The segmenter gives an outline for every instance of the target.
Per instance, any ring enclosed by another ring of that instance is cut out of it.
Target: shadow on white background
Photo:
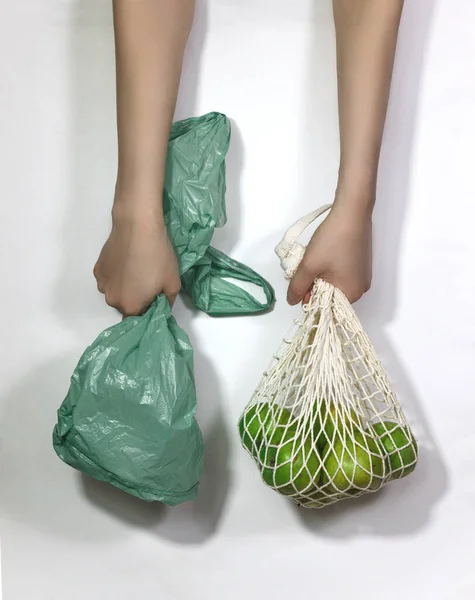
[[[115,180],[114,163],[110,156],[110,148],[114,147],[115,131],[114,66],[110,3],[93,0],[77,0],[72,7],[73,30],[70,51],[70,85],[72,136],[72,186],[64,228],[62,266],[53,298],[54,313],[79,338],[77,353],[48,362],[24,378],[19,386],[10,391],[5,401],[5,421],[15,424],[28,434],[24,439],[19,433],[10,445],[14,458],[8,468],[25,470],[24,486],[5,495],[5,508],[13,517],[55,535],[75,538],[105,540],[118,535],[119,531],[104,514],[178,543],[201,543],[215,533],[221,518],[229,488],[228,435],[222,412],[220,385],[214,368],[200,350],[192,329],[196,312],[179,301],[175,310],[177,321],[189,334],[195,349],[195,368],[199,402],[198,417],[205,441],[205,466],[198,500],[172,509],[156,503],[147,504],[112,487],[74,472],[60,486],[54,479],[58,467],[66,469],[53,454],[51,437],[56,411],[66,393],[69,377],[82,351],[100,332],[119,318],[105,305],[102,295],[98,294],[92,274],[92,267],[108,234],[109,218]],[[196,18],[185,61],[183,78],[176,118],[194,116],[201,56],[207,25],[207,1],[198,0]],[[231,203],[228,211],[229,223],[219,248],[229,252],[239,235],[239,178],[242,162],[242,146],[238,129],[233,126],[233,142],[227,159],[227,178]],[[100,510],[87,512],[87,520],[82,518],[80,528],[71,516],[81,511],[84,498]]]
[[[21,490],[6,490],[3,507],[14,518],[59,537],[107,541],[129,533],[115,525],[118,520],[178,544],[197,544],[209,540],[219,528],[233,484],[229,464],[230,435],[223,412],[221,384],[213,366],[200,349],[194,330],[195,313],[179,301],[176,310],[177,322],[189,333],[196,351],[195,363],[199,403],[199,418],[206,444],[205,469],[198,501],[170,509],[160,505],[143,503],[113,488],[70,471],[68,479],[64,474],[65,467],[54,455],[50,439],[56,411],[67,390],[67,381],[84,346],[115,319],[96,290],[91,270],[108,232],[108,219],[115,177],[109,151],[115,140],[114,73],[110,4],[93,0],[78,0],[73,7],[74,31],[70,47],[71,121],[73,125],[72,188],[63,233],[63,263],[52,302],[56,316],[77,335],[77,346],[66,356],[59,357],[27,375],[5,398],[5,422],[15,426],[15,433],[7,433],[13,458],[7,468],[24,471],[24,484]],[[421,455],[416,476],[389,486],[387,491],[318,512],[299,511],[303,526],[314,533],[339,539],[362,534],[393,536],[413,535],[430,521],[432,509],[448,487],[447,474],[412,384],[385,331],[397,312],[397,272],[411,171],[412,134],[417,113],[418,90],[424,64],[424,52],[435,4],[429,0],[407,0],[403,21],[390,108],[390,125],[386,132],[379,182],[379,201],[375,216],[375,268],[373,289],[356,309],[397,386],[397,393],[420,429]],[[319,77],[317,54],[329,46],[316,38],[308,61],[308,100],[302,117],[310,124],[304,142],[308,147],[308,161],[301,164],[302,177],[295,205],[296,219],[309,209],[308,196],[317,178],[324,178],[323,188],[332,189],[334,173],[319,173],[314,158],[326,148],[321,135],[334,135],[334,122],[319,130],[319,107],[324,114],[328,105],[337,100],[334,89],[319,93],[318,81],[327,81],[330,68]],[[188,50],[177,112],[178,119],[195,114],[202,51],[208,26],[207,1],[201,0]],[[240,176],[244,163],[244,144],[235,125],[227,165],[229,225],[215,236],[216,246],[229,253],[239,238],[241,220]],[[241,258],[251,264],[254,253],[269,252],[281,236],[272,237],[267,228],[265,236]],[[84,511],[84,498],[98,510],[87,510],[87,520],[75,521],[78,512]],[[281,305],[278,310],[290,322],[292,312]],[[276,258],[271,272],[280,277]],[[320,0],[315,6],[316,18],[322,9]],[[329,198],[316,198],[316,204],[325,204]],[[250,363],[243,357],[243,373]],[[268,334],[279,339],[276,330]]]
[[[420,85],[423,77],[424,58],[436,5],[435,0],[406,0],[401,28],[378,183],[378,200],[375,212],[374,269],[372,289],[355,307],[360,318],[392,380],[398,397],[406,410],[420,443],[420,456],[415,476],[394,483],[378,493],[336,504],[319,511],[295,509],[305,526],[313,533],[332,538],[348,538],[356,535],[407,536],[415,533],[428,525],[433,510],[448,488],[448,472],[435,442],[413,385],[387,334],[387,329],[397,314],[398,292],[397,286],[402,238],[410,188],[413,133],[416,128]],[[337,101],[336,87],[329,89],[320,83],[334,80],[335,58],[332,54],[322,66],[321,57],[330,47],[329,38],[317,34],[317,25],[331,8],[328,3],[318,0],[314,5],[314,34],[309,53],[307,85],[303,114],[307,160],[302,164],[298,198],[294,199],[296,220],[314,207],[325,204],[333,198],[338,161],[335,155],[334,168],[323,172],[318,169],[319,160],[329,146],[333,149],[338,123],[320,116],[334,113],[333,105]],[[266,237],[248,251],[244,260],[276,246],[283,232]],[[278,283],[278,303],[285,301],[285,285]],[[282,278],[275,255],[271,259],[276,278]],[[289,326],[293,314],[278,307]],[[315,198],[316,188],[324,196]],[[284,321],[281,337],[286,333]],[[315,204],[309,203],[310,196]]]
[[[421,448],[418,466],[414,476],[394,483],[378,493],[334,505],[322,511],[299,511],[302,521],[315,533],[336,537],[347,537],[357,533],[389,536],[410,535],[425,527],[430,520],[433,509],[446,491],[448,484],[448,473],[434,440],[414,387],[386,332],[397,313],[399,260],[411,180],[412,157],[420,88],[423,75],[425,52],[436,6],[434,0],[409,0],[405,2],[389,108],[378,181],[378,199],[375,212],[374,269],[372,290],[356,305],[357,313],[396,386],[396,392],[414,425]],[[309,62],[309,73],[316,73],[318,62]],[[305,170],[311,172],[311,165],[307,164]]]

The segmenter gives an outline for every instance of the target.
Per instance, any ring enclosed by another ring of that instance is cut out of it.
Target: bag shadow
[[[2,482],[2,510],[8,519],[45,533],[49,536],[80,541],[91,540],[99,542],[124,537],[127,533],[84,501],[79,474],[58,459],[52,447],[52,433],[56,420],[56,412],[67,391],[69,378],[83,349],[79,343],[75,349],[49,360],[27,374],[18,385],[14,386],[1,401],[2,411],[2,453],[8,460],[3,461],[1,472]],[[113,505],[115,497],[112,493],[108,501]],[[134,518],[132,510],[127,513]],[[146,502],[141,504],[147,510]]]
[[[102,511],[113,515],[122,521],[134,527],[138,527],[171,542],[179,544],[202,544],[216,533],[225,507],[230,483],[230,474],[228,462],[229,452],[229,440],[221,405],[222,396],[218,377],[210,362],[199,349],[199,341],[193,334],[192,321],[194,317],[190,307],[185,307],[183,302],[177,302],[174,312],[178,323],[189,334],[194,350],[194,364],[198,403],[197,419],[203,434],[205,452],[203,473],[201,478],[198,499],[174,507],[170,507],[157,503],[146,503],[125,493],[109,485],[81,475],[82,487],[85,497]]]

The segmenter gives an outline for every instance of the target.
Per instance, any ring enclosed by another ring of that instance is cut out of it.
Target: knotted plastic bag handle
[[[275,296],[272,285],[252,269],[228,256],[215,248],[209,247],[203,257],[182,276],[182,290],[189,295],[195,307],[212,316],[234,316],[259,314],[269,309],[275,300]],[[248,292],[229,280],[236,280],[255,285],[263,290],[265,297],[265,301],[261,302]]]

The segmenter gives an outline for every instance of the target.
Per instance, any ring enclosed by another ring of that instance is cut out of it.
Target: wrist
[[[143,181],[140,185],[124,185],[118,181],[116,187],[112,211],[112,219],[114,224],[125,223],[140,225],[141,223],[146,224],[152,224],[161,228],[165,229],[162,200],[163,186],[157,187],[144,185]]]
[[[156,195],[163,190],[164,182],[164,170],[158,165],[152,162],[148,163],[145,159],[139,164],[122,164],[120,160],[117,172],[116,185],[116,190],[126,193],[141,194],[145,194],[149,196]]]
[[[359,189],[352,188],[338,187],[336,192],[332,210],[342,216],[354,222],[360,222],[371,221],[375,202],[375,196],[372,190],[357,188]]]
[[[334,205],[341,208],[347,213],[351,213],[353,217],[371,218],[374,207],[376,195],[376,175],[372,173],[365,173],[361,171],[353,172],[344,171],[340,170],[335,197]]]

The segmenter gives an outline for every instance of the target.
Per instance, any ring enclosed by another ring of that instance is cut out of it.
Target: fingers
[[[107,304],[121,313],[124,319],[131,316],[139,316],[145,313],[156,298],[155,296],[146,300],[141,299],[131,296],[118,297],[114,292],[105,289],[105,300]],[[179,292],[173,287],[171,292],[163,292],[172,307],[175,302]]]
[[[142,305],[136,302],[132,301],[133,302],[128,302],[120,303],[114,307],[122,314],[123,318],[134,316],[139,316],[143,314],[148,308],[151,303],[147,305]],[[107,296],[106,299],[107,302]]]
[[[172,308],[180,291],[181,281],[178,279],[166,287],[163,292]]]
[[[93,269],[93,274],[96,280],[98,290],[101,294],[105,292],[105,284],[104,279],[102,276],[99,260],[95,265]]]
[[[97,287],[99,292],[105,295],[105,301],[107,305],[115,309],[121,313],[124,319],[130,316],[138,316],[144,313],[148,307],[149,304],[141,302],[131,294],[125,296],[122,294],[117,294],[115,290],[109,285],[109,281],[104,275],[101,266],[100,259],[93,268],[93,273],[97,283]]]
[[[167,299],[170,305],[170,307],[173,307],[174,304],[178,295],[178,293],[174,293],[172,294],[166,294]]]
[[[303,300],[310,291],[313,285],[315,278],[315,274],[306,267],[305,263],[302,262],[290,283],[287,296],[288,303],[292,306],[297,304]]]
[[[133,298],[125,298],[120,301],[115,299],[113,296],[106,294],[106,303],[117,309],[122,314],[124,318],[131,316],[139,316],[145,313],[154,301],[156,297],[151,298],[145,302],[141,302]],[[172,291],[167,292],[164,290],[163,294],[165,295],[172,308],[180,291],[172,287]]]
[[[165,285],[162,286],[160,282],[156,280],[155,285],[144,285],[144,280],[129,277],[127,281],[124,281],[124,277],[119,273],[119,277],[113,272],[111,277],[109,271],[103,268],[103,265],[99,259],[93,269],[94,276],[96,279],[98,289],[105,297],[106,304],[120,312],[124,318],[131,316],[139,316],[146,312],[150,306],[159,295],[163,294],[167,299],[171,307],[173,306],[179,293],[181,285],[181,281],[179,275],[168,277]],[[109,274],[106,278],[105,273]]]
[[[132,295],[124,295],[118,294],[99,278],[98,281],[98,290],[105,295],[105,301],[108,306],[115,309],[122,314],[123,318],[126,318],[130,316],[140,316],[146,311],[153,301],[154,297],[150,301],[144,302]]]

